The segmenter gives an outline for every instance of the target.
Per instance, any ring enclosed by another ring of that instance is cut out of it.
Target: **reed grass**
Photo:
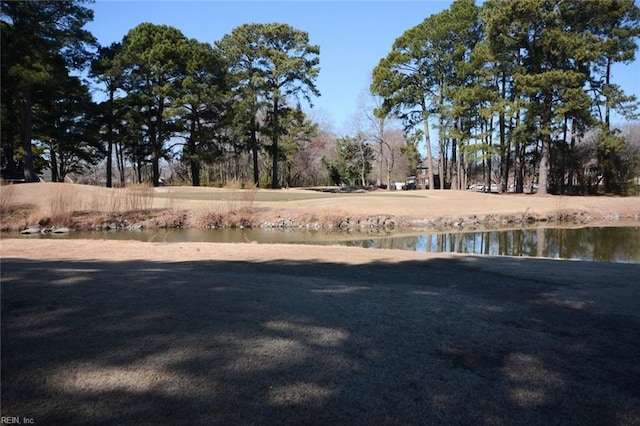
[[[154,194],[153,187],[147,184],[139,184],[125,188],[125,197],[124,202],[126,211],[143,211],[150,210],[153,205],[153,198]]]
[[[109,190],[108,194],[103,192],[98,192],[93,194],[85,209],[93,212],[116,213],[123,211],[124,205],[124,201],[121,195],[122,190],[118,189]]]
[[[231,180],[225,185],[225,189],[229,189],[229,195],[225,199],[227,206],[227,213],[245,210],[252,211],[254,202],[259,188],[254,184],[249,184],[245,182],[237,180]]]
[[[247,228],[256,226],[254,204],[258,190],[256,185],[237,180],[233,180],[226,183],[225,188],[227,192],[223,200],[223,204],[219,204],[217,208],[211,208],[203,210],[197,217],[195,221],[196,227],[207,228]]]
[[[74,212],[84,209],[83,202],[75,188],[67,185],[61,185],[57,187],[50,200],[49,213],[49,219],[52,225],[55,225],[61,227],[71,225]]]
[[[0,214],[4,214],[10,210],[13,204],[15,197],[15,188],[13,184],[6,184],[0,180]]]

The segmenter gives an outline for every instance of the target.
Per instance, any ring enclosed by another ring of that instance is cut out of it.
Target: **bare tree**
[[[374,94],[369,90],[365,89],[360,93],[358,101],[359,116],[362,122],[363,130],[368,135],[368,139],[372,142],[375,158],[374,168],[376,171],[376,180],[377,186],[386,185],[388,190],[390,190],[396,162],[403,155],[401,149],[406,143],[403,133],[400,129],[398,121],[389,114],[384,112],[382,105],[384,100],[381,96]],[[402,174],[407,173],[404,169]],[[403,180],[407,176],[402,176]]]

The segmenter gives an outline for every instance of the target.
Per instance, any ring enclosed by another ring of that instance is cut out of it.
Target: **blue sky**
[[[171,25],[182,31],[185,36],[213,44],[235,28],[246,23],[282,22],[309,33],[310,42],[320,46],[320,75],[316,84],[322,95],[314,100],[315,109],[333,121],[337,130],[346,128],[358,108],[358,99],[361,93],[368,88],[371,72],[381,58],[389,52],[395,39],[408,29],[418,24],[431,14],[437,13],[449,7],[451,1],[281,1],[164,1],[97,1],[90,6],[94,11],[94,21],[86,26],[103,46],[121,40],[128,31],[143,22]],[[629,65],[615,67],[613,80],[622,86],[627,93],[640,97],[640,59]]]

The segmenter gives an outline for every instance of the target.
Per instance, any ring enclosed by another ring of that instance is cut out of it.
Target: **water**
[[[408,235],[396,235],[311,231],[294,231],[246,229],[204,230],[200,229],[82,232],[65,235],[51,235],[19,236],[25,238],[68,238],[134,240],[149,242],[213,242],[234,243],[243,242],[342,245],[378,249],[393,249],[435,253],[456,253],[540,257],[611,262],[627,262],[640,263],[640,225],[619,227],[548,228],[507,229],[466,232],[432,233],[425,232]]]
[[[640,263],[640,227],[595,227],[574,229],[552,228],[519,229],[492,231],[432,234],[394,238],[348,242],[347,245],[365,247],[398,249],[436,253],[455,253],[539,257],[610,262]]]

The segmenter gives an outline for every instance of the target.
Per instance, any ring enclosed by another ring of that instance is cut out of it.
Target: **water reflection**
[[[265,230],[245,229],[209,230],[200,229],[93,232],[74,233],[64,236],[45,235],[27,236],[25,238],[130,239],[149,242],[217,242],[234,243],[243,242],[342,245],[369,248],[395,249],[436,253],[456,253],[540,257],[615,262],[627,262],[640,263],[640,227],[589,227],[585,228],[540,228],[421,234],[405,236],[374,234],[369,236],[358,233],[351,234],[335,232]]]
[[[601,261],[605,262],[640,262],[640,227],[595,227],[574,229],[550,228],[520,229],[456,233],[445,233],[403,237],[394,237],[347,242],[346,245],[370,248],[384,248],[436,253],[455,253],[539,257]]]

